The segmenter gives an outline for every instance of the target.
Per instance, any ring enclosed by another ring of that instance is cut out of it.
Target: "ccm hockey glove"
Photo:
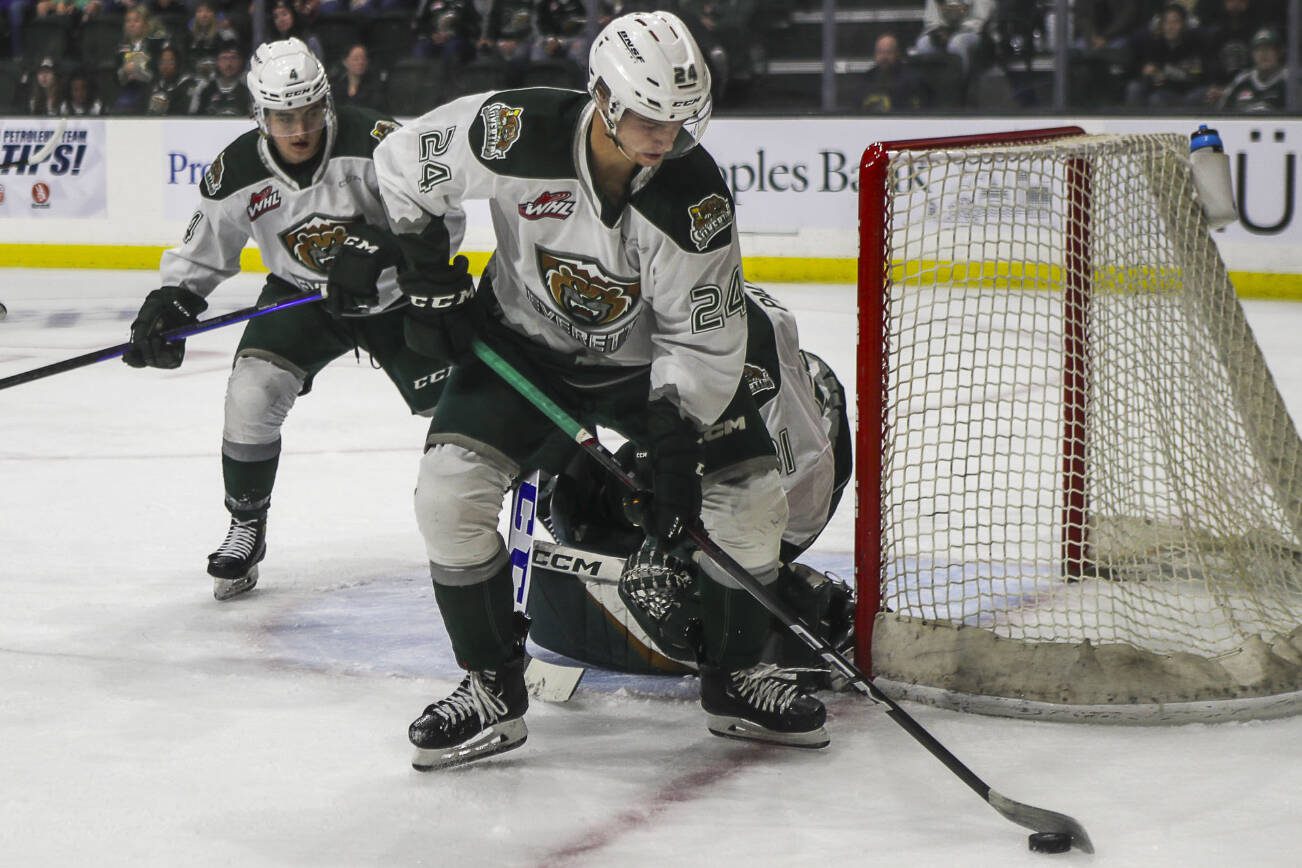
[[[666,399],[657,399],[649,404],[647,410],[647,449],[652,485],[651,503],[645,513],[645,531],[662,546],[673,546],[688,528],[699,523],[702,503],[701,485],[703,453],[699,433],[694,424],[682,418],[676,406]]]
[[[457,256],[446,269],[434,271],[409,271],[398,275],[399,286],[410,302],[404,322],[404,338],[409,348],[422,355],[451,363],[468,353],[476,333],[476,320],[473,300],[475,292],[473,280],[468,271],[468,260],[463,256]]]
[[[208,303],[196,293],[183,287],[167,286],[152,291],[148,294],[131,326],[130,337],[131,346],[122,357],[125,363],[135,368],[150,367],[173,369],[180,366],[184,358],[185,340],[167,341],[160,336],[162,332],[196,323],[199,314],[207,309]]]
[[[332,317],[364,315],[379,303],[379,292],[377,286],[381,273],[385,268],[397,265],[401,257],[401,252],[388,233],[367,224],[352,227],[329,265],[325,301],[326,308]]]

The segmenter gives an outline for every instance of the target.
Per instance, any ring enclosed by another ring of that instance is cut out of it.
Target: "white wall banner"
[[[242,133],[252,128],[252,122],[245,119],[205,119],[198,121],[175,120],[164,123],[162,130],[162,216],[167,219],[185,221],[195,212],[199,196],[198,185],[208,167],[218,154]]]
[[[38,219],[93,218],[106,216],[107,192],[105,167],[107,148],[105,121],[95,120],[71,120],[60,135],[51,155],[38,164],[0,168],[0,218]],[[57,132],[58,119],[30,119],[0,118],[0,166],[26,160],[41,149]]]

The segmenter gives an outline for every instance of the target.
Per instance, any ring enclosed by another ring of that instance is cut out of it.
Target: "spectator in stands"
[[[1227,87],[1218,106],[1221,110],[1250,113],[1282,112],[1286,103],[1286,83],[1288,71],[1284,63],[1284,44],[1278,32],[1270,28],[1263,28],[1256,33],[1251,41],[1252,68],[1241,72]]]
[[[179,51],[175,46],[168,44],[161,48],[158,59],[158,75],[149,97],[146,113],[152,115],[184,115],[189,113],[195,90],[200,82],[185,70]]]
[[[316,12],[323,15],[346,14],[357,16],[370,16],[390,12],[399,12],[411,8],[412,4],[402,0],[296,0],[299,4],[316,6]],[[306,21],[313,20],[313,15],[304,14],[305,10],[300,6],[300,17]]]
[[[199,0],[194,7],[193,16],[188,26],[188,36],[186,42],[186,52],[191,72],[199,79],[209,78],[215,71],[217,54],[223,44],[238,41],[237,34],[226,22],[219,18],[212,0]]]
[[[1140,74],[1127,84],[1126,100],[1131,106],[1165,107],[1198,105],[1205,100],[1212,70],[1205,44],[1200,34],[1188,26],[1188,10],[1181,3],[1167,3],[1161,14],[1159,31],[1155,34],[1145,33],[1137,40],[1135,55]]]
[[[412,20],[418,35],[413,51],[416,56],[439,59],[447,67],[452,68],[472,60],[476,52],[476,45],[483,26],[482,18],[469,0],[423,0]]]
[[[271,32],[266,36],[269,41],[283,40],[293,37],[299,38],[318,59],[325,59],[321,43],[299,19],[297,11],[289,0],[277,0],[271,11]]]
[[[152,23],[142,5],[138,5],[126,11],[123,22],[123,37],[117,51],[117,78],[120,86],[113,112],[120,114],[141,114],[145,109],[147,98],[155,77],[157,53],[165,40],[152,29]]]
[[[984,28],[994,10],[994,0],[926,0],[923,11],[923,31],[914,47],[918,54],[950,53],[960,57],[965,75],[970,74],[977,64],[979,54],[984,44]]]
[[[539,37],[535,45],[533,60],[565,59],[586,68],[589,44],[585,34],[586,18],[586,9],[582,0],[539,0],[537,5],[536,22]]]
[[[93,87],[90,77],[82,71],[77,71],[72,74],[68,80],[67,89],[67,97],[62,103],[59,111],[61,115],[74,117],[91,116],[102,116],[105,112],[102,102],[95,96]]]
[[[1087,52],[1094,52],[1106,50],[1123,51],[1129,47],[1134,36],[1144,27],[1147,13],[1145,4],[1131,0],[1075,0],[1073,22],[1077,47]]]
[[[39,64],[34,75],[34,80],[28,93],[27,104],[27,114],[34,116],[57,116],[62,102],[59,77],[54,58],[46,57]]]
[[[342,61],[342,72],[331,81],[331,90],[335,103],[339,105],[356,105],[387,113],[384,81],[370,66],[368,50],[365,45],[358,43],[349,48]]]
[[[1266,20],[1254,0],[1218,0],[1217,4],[1205,9],[1200,8],[1200,20],[1210,51],[1214,53],[1222,87],[1217,88],[1214,96],[1218,99],[1223,94],[1225,84],[1252,67],[1251,52],[1251,42],[1257,32],[1271,22]]]
[[[490,55],[495,55],[519,70],[526,66],[532,53],[535,34],[533,14],[528,3],[521,0],[493,0],[486,22],[484,38],[481,42],[481,51]]]
[[[190,114],[212,116],[249,117],[252,109],[251,98],[244,80],[244,58],[236,43],[228,43],[222,47],[218,54],[215,75],[195,91]]]
[[[851,110],[869,113],[888,113],[902,111],[914,111],[927,107],[930,102],[927,87],[918,72],[909,65],[903,55],[898,38],[893,32],[886,32],[875,41],[873,64],[852,92]]]

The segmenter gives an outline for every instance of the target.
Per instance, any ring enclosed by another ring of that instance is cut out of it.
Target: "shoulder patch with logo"
[[[280,234],[280,240],[296,263],[314,272],[325,275],[329,265],[349,234],[349,226],[362,220],[360,216],[338,217],[314,213]]]
[[[251,194],[246,212],[250,222],[256,221],[260,216],[281,206],[282,202],[281,192],[273,186],[269,185]]]
[[[690,236],[698,250],[704,250],[712,239],[733,223],[732,211],[726,198],[720,194],[712,193],[687,209],[690,219]]]
[[[399,124],[390,120],[377,120],[369,135],[377,142],[383,141],[388,135],[399,128]]]
[[[551,305],[547,305],[533,293],[527,294],[536,311],[594,352],[613,353],[623,345],[636,319],[641,297],[641,286],[639,277],[623,277],[610,274],[597,261],[575,254],[554,252],[536,246],[536,263]]]
[[[519,215],[525,219],[534,221],[544,218],[551,218],[563,220],[571,216],[575,209],[576,201],[570,191],[557,191],[553,192],[544,192],[531,201],[518,203]]]
[[[225,169],[224,152],[219,154],[204,174],[205,193],[210,197],[215,196],[220,190]]]
[[[481,157],[486,160],[502,159],[519,138],[522,130],[522,120],[523,108],[510,106],[501,102],[495,102],[483,107],[480,114],[484,124],[484,138],[481,150]]]
[[[743,378],[751,395],[756,400],[757,406],[766,402],[760,399],[767,394],[776,391],[777,386],[773,378],[765,368],[757,364],[746,362],[743,369]]]

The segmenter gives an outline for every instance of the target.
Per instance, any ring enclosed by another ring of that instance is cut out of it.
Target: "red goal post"
[[[1255,717],[1297,708],[1302,683],[1302,533],[1302,449],[1238,304],[1190,184],[1186,144],[1177,136],[1087,136],[1079,126],[875,143],[861,160],[856,460],[856,662],[867,672],[909,682],[903,695],[985,711],[1043,716],[1045,703],[1099,709],[1115,702],[1153,718],[1152,707],[1257,699]],[[1067,696],[1051,674],[1034,686],[965,680],[968,668],[1081,669],[1115,656],[1117,664],[1078,696]],[[1211,669],[1210,686],[1176,685],[1179,667]],[[1150,670],[1135,683],[1109,685],[1116,669],[1139,669],[1138,656]],[[1233,491],[1263,480],[1273,489],[1265,496],[1236,501]],[[911,673],[910,654],[944,661],[934,671]],[[1218,467],[1237,452],[1251,471],[1222,474]],[[972,694],[1008,695],[976,709]]]

